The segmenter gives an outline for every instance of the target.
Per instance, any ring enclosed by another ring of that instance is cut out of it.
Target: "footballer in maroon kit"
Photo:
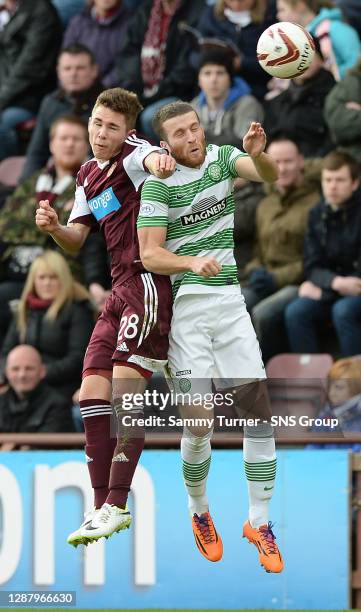
[[[137,420],[143,417],[142,407],[135,406],[126,412],[132,416],[133,427],[122,428],[122,396],[126,393],[142,393],[152,372],[166,363],[172,301],[169,277],[148,273],[140,261],[136,224],[140,202],[139,188],[148,172],[165,179],[174,172],[175,164],[173,159],[136,134],[134,127],[137,116],[142,108],[135,94],[119,88],[102,92],[96,102],[89,123],[89,139],[95,157],[83,165],[78,174],[74,205],[66,228],[60,225],[56,213],[47,200],[40,202],[36,214],[36,222],[40,230],[50,233],[55,241],[65,250],[76,252],[81,248],[90,231],[100,229],[104,236],[111,259],[112,291],[96,324],[84,360],[83,379],[80,391],[80,408],[84,423],[86,440],[86,458],[94,494],[94,508],[86,516],[81,526],[67,538],[71,545],[85,544],[106,537],[129,526],[131,517],[126,505],[132,478],[144,444],[144,428],[137,425]],[[112,400],[117,423],[117,436],[112,436]]]

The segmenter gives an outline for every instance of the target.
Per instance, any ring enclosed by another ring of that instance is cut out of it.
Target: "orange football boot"
[[[198,549],[203,556],[210,561],[215,562],[221,560],[223,553],[223,546],[222,541],[215,528],[209,512],[205,512],[198,516],[195,512],[192,518],[192,526],[193,532]]]
[[[261,564],[267,572],[278,573],[282,572],[284,565],[282,556],[275,541],[276,539],[272,531],[273,524],[269,521],[268,525],[263,525],[256,529],[252,527],[249,521],[245,521],[243,529],[243,537],[246,537],[249,541],[249,543],[253,543],[258,549],[260,562]]]

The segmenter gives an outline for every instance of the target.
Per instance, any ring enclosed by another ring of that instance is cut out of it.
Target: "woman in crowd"
[[[40,353],[46,369],[45,382],[70,398],[80,384],[83,357],[94,325],[94,315],[90,305],[88,291],[73,279],[68,265],[62,255],[54,251],[46,251],[35,259],[30,268],[23,292],[18,304],[15,315],[4,341],[0,357],[4,359],[10,350],[19,344],[33,345]]]

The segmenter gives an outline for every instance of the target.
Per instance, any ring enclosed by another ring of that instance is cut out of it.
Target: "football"
[[[294,78],[304,73],[309,67],[313,59],[315,52],[315,47],[314,42],[310,34],[300,25],[288,22],[279,22],[268,27],[261,35],[257,44],[257,58],[261,66],[266,72],[275,77],[286,79]]]

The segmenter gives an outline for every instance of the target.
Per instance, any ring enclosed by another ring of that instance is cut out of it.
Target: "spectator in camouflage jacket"
[[[56,244],[45,234],[39,231],[35,224],[34,217],[36,208],[40,199],[49,199],[57,211],[61,222],[66,224],[73,202],[75,186],[75,176],[88,154],[87,126],[77,117],[68,116],[57,119],[51,128],[50,147],[53,158],[46,168],[32,176],[17,188],[13,195],[9,197],[0,213],[0,259],[1,263],[0,280],[0,343],[2,341],[11,317],[9,301],[20,296],[28,270],[34,258],[46,248],[57,248]],[[90,286],[94,283],[104,284],[101,264],[92,257],[86,257],[84,249],[77,258],[67,253],[66,257],[76,278]],[[91,245],[92,251],[99,253],[99,257],[106,257],[100,243],[100,249],[96,249]],[[87,263],[87,267],[83,269],[83,261]],[[95,240],[100,238],[95,236]]]

